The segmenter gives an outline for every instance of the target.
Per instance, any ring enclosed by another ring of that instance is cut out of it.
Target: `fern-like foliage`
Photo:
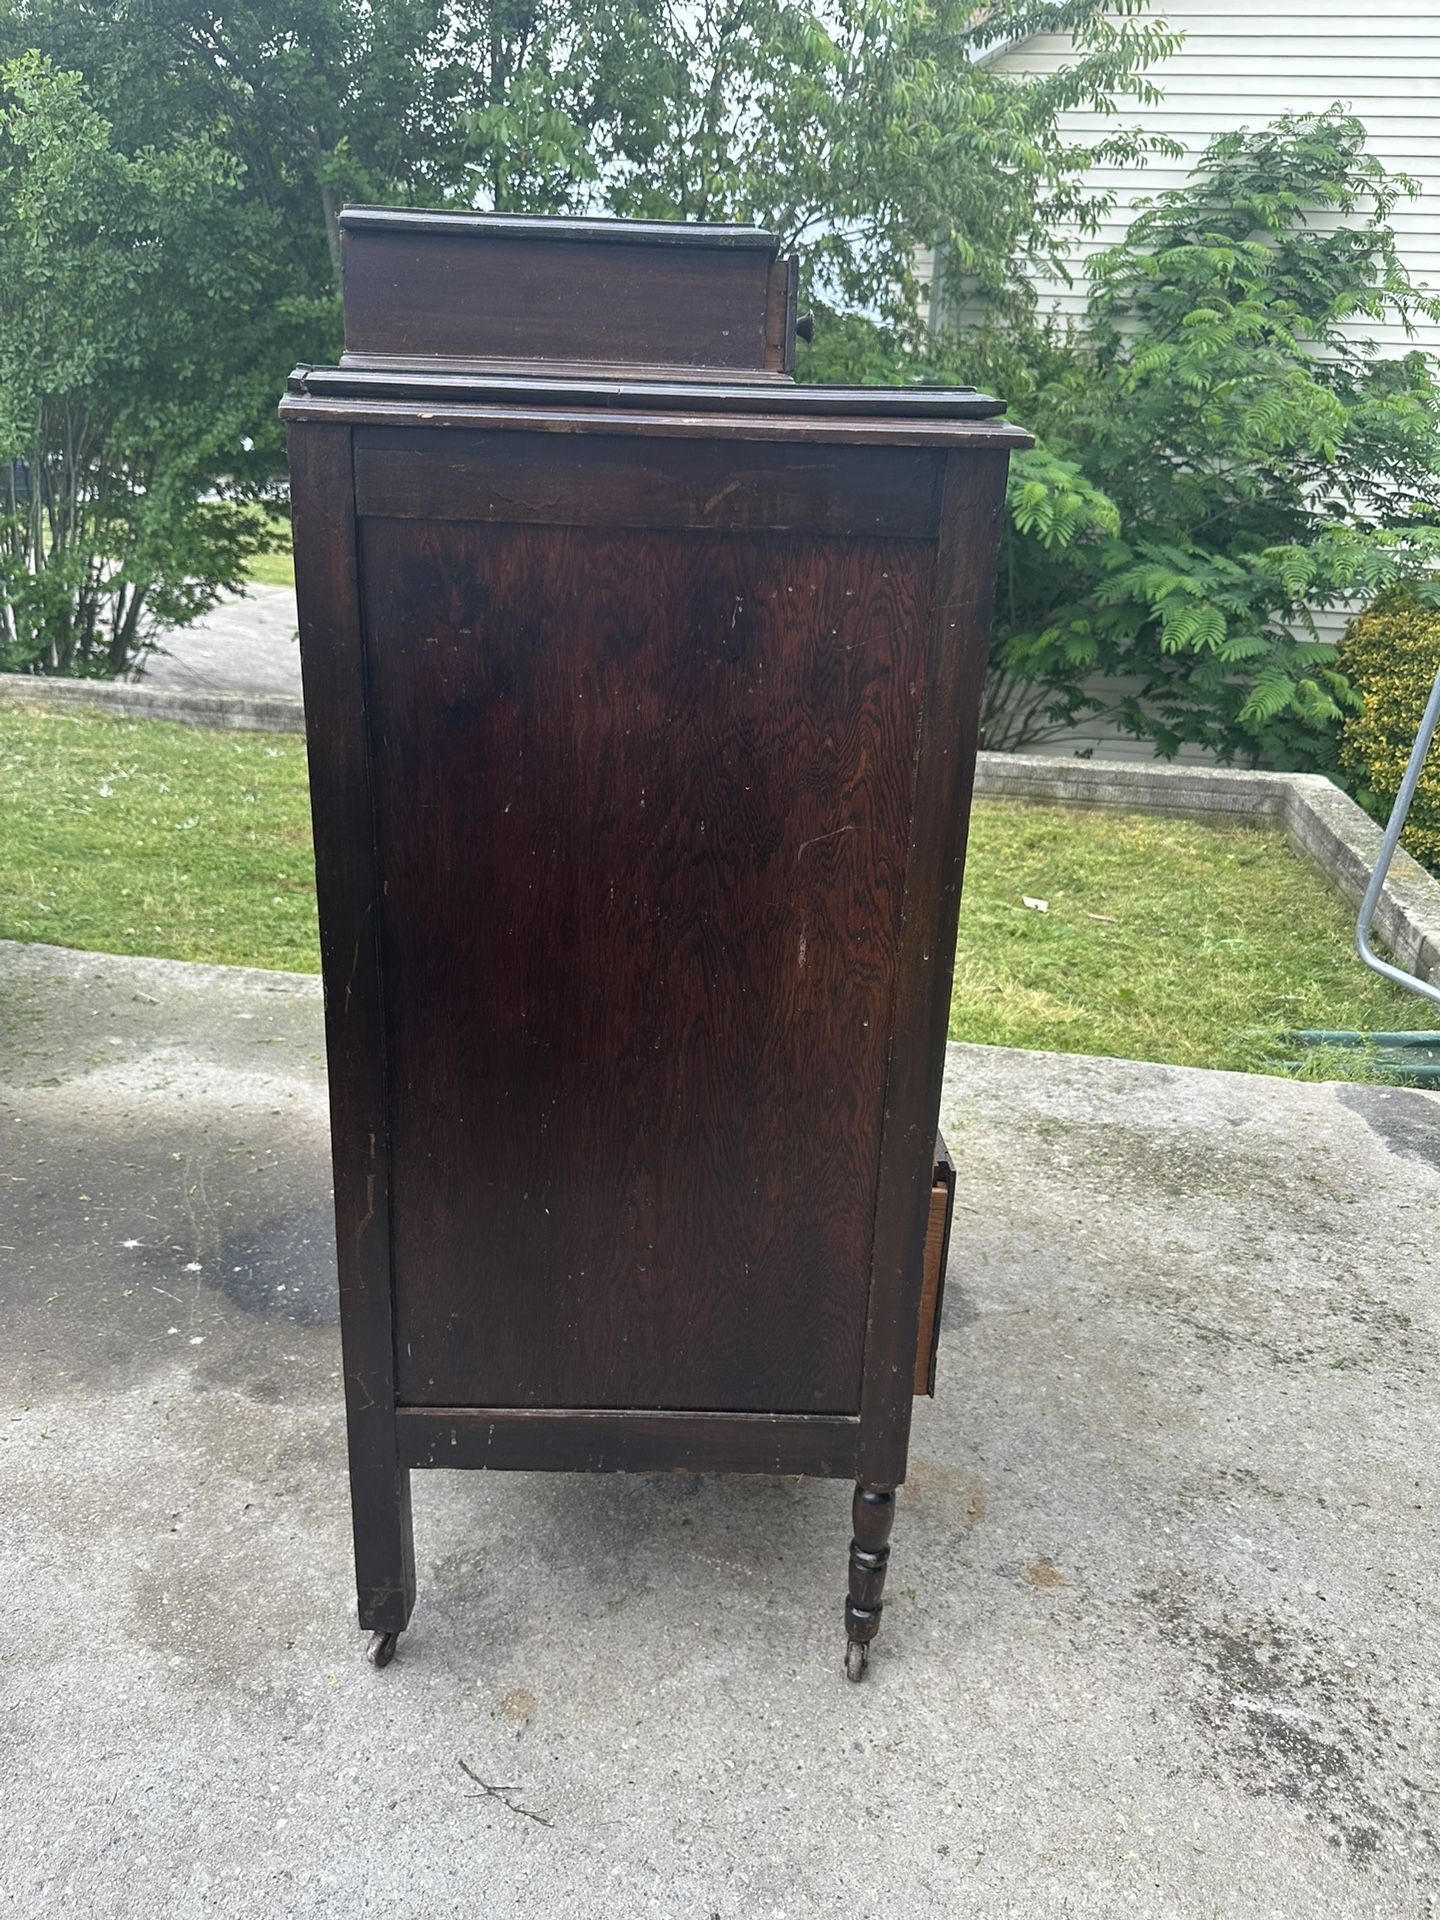
[[[1364,126],[1338,108],[1215,139],[1187,184],[1143,204],[1124,239],[1093,257],[1087,326],[1075,335],[1030,323],[991,323],[965,341],[971,373],[1005,393],[1015,416],[1040,431],[1041,445],[1016,466],[993,656],[996,676],[1041,687],[1045,712],[1074,715],[1103,709],[1084,676],[1127,681],[1132,690],[1106,710],[1165,755],[1196,742],[1228,759],[1296,768],[1334,768],[1337,725],[1354,704],[1343,667],[1316,633],[1315,614],[1406,585],[1440,605],[1440,387],[1435,360],[1419,351],[1382,359],[1370,335],[1375,322],[1440,318],[1440,301],[1412,281],[1399,254],[1391,214],[1413,187],[1366,152]],[[1024,745],[1024,737],[994,726],[990,745]]]

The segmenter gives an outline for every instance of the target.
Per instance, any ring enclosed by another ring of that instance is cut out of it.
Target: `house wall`
[[[1081,324],[1088,290],[1083,264],[1090,253],[1123,237],[1138,199],[1184,182],[1209,141],[1218,133],[1266,124],[1281,114],[1322,111],[1337,103],[1365,122],[1369,149],[1390,169],[1410,174],[1421,191],[1398,205],[1392,217],[1403,259],[1414,278],[1440,293],[1440,0],[1268,0],[1247,10],[1236,0],[1152,0],[1150,14],[1185,36],[1178,51],[1149,71],[1165,97],[1156,105],[1142,105],[1132,98],[1119,101],[1118,121],[1167,135],[1182,145],[1185,159],[1154,158],[1143,166],[1094,168],[1087,177],[1095,189],[1115,194],[1114,204],[1093,240],[1071,231],[1067,251],[1071,282],[1051,277],[1036,284],[1042,310]],[[1069,37],[1043,34],[990,58],[997,70],[1017,74],[1053,72],[1069,58]],[[1150,749],[1098,723],[1037,750],[1052,755],[1090,751],[1108,757],[1148,757]],[[1359,324],[1355,330],[1385,353],[1398,355],[1416,346],[1440,354],[1440,324],[1420,318],[1409,338],[1397,322]],[[1097,113],[1070,112],[1061,117],[1061,132],[1077,140],[1095,140],[1116,123]],[[1337,638],[1345,616],[1335,614],[1319,618],[1323,636]]]

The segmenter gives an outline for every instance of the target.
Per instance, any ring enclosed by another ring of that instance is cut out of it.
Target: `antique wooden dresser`
[[[383,1665],[411,1614],[415,1584],[408,1476],[417,1467],[801,1473],[855,1480],[845,1666],[858,1679],[880,1617],[895,1489],[904,1477],[913,1392],[931,1388],[951,1172],[935,1155],[944,1037],[997,536],[1009,451],[1030,442],[974,390],[804,388],[792,380],[796,272],[763,231],[664,224],[534,220],[360,208],[343,213],[346,348],[338,368],[299,368],[286,399],[326,1005],[342,1326],[360,1618]]]

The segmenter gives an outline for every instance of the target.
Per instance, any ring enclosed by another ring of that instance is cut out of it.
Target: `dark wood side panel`
[[[866,1344],[859,1477],[869,1487],[895,1486],[904,1476],[911,1417],[924,1253],[970,800],[1007,464],[1006,454],[952,457],[944,482],[936,599],[926,678],[929,689],[920,735],[914,810],[914,839],[909,853],[875,1221],[874,1262]]]
[[[512,356],[517,359],[762,368],[766,365],[766,320],[771,252],[762,247],[663,247],[521,235],[505,236],[438,227],[427,230],[347,229],[342,233],[346,351],[411,356]]]
[[[848,1477],[854,1472],[860,1422],[854,1417],[819,1416],[721,1415],[700,1413],[438,1408],[401,1408],[396,1415],[401,1456],[408,1466],[517,1470],[764,1473]]]
[[[396,1453],[392,1305],[390,1282],[390,1188],[372,806],[366,745],[365,708],[349,429],[309,426],[290,433],[290,463],[302,669],[306,708],[326,1024],[343,1354],[358,1587],[363,1625],[395,1632],[404,1627],[415,1597],[407,1480]]]
[[[638,461],[633,440],[585,436],[558,454],[553,443],[535,436],[437,431],[402,433],[360,428],[355,435],[356,502],[362,516],[427,520],[472,520],[564,526],[642,527],[931,537],[936,530],[944,456],[902,448],[859,451],[697,441],[659,443]]]
[[[408,1404],[858,1412],[883,1098],[935,562],[931,543],[385,521],[363,522],[362,555],[384,905],[400,1397]]]

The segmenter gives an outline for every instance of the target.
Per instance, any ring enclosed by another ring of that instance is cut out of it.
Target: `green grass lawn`
[[[1291,853],[1280,829],[988,801],[977,806],[971,832],[950,1027],[951,1038],[1253,1071],[1275,1070],[1289,1049],[1277,1043],[1285,1029],[1427,1029],[1437,1024],[1429,1003],[1388,984],[1362,966],[1353,950],[1354,912],[1310,862]],[[1364,1068],[1330,1050],[1311,1064],[1331,1077]],[[1023,905],[1026,897],[1046,902],[1044,913]]]
[[[1429,1026],[1428,1006],[1362,969],[1350,947],[1351,912],[1308,863],[1291,855],[1278,831],[986,801],[977,807],[969,856],[951,1025],[952,1038],[1249,1070],[1275,1069],[1284,1052],[1276,1037],[1285,1027],[1413,1028]],[[160,722],[0,708],[0,937],[221,963],[314,970],[317,960],[304,744],[298,737],[200,731]],[[1328,1072],[1353,1070],[1332,1055],[1315,1064]],[[1024,906],[1024,896],[1046,901],[1048,912]]]
[[[147,720],[31,712],[13,705],[0,711],[0,936],[115,952],[305,970],[318,968],[306,763],[302,738],[208,731]]]
[[[277,544],[275,551],[255,556],[246,568],[246,578],[258,584],[294,586],[294,571],[289,517],[281,511],[269,516]]]
[[[246,569],[246,580],[257,584],[281,586],[293,586],[294,580],[293,557],[288,548],[283,551],[255,556]]]

